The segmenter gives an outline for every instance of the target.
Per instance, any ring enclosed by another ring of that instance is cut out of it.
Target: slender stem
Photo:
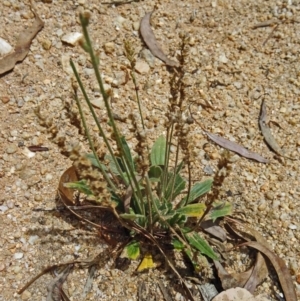
[[[130,161],[125,152],[115,121],[113,117],[112,111],[109,104],[109,96],[106,92],[104,88],[103,81],[100,73],[98,67],[99,64],[98,59],[95,55],[90,38],[88,33],[87,26],[87,21],[85,17],[80,13],[80,19],[83,31],[83,34],[87,45],[87,49],[89,53],[95,73],[96,78],[98,82],[101,93],[102,94],[107,113],[113,129],[117,144],[122,156],[126,163],[129,173],[128,177],[129,181],[135,183],[132,186],[134,192],[134,186],[135,186],[139,197],[142,201],[142,194],[138,184],[138,182],[134,173],[133,167],[131,165]],[[145,214],[145,209],[143,207],[142,214]]]
[[[116,159],[113,151],[107,138],[97,117],[93,107],[86,92],[82,82],[80,78],[76,68],[72,60],[70,60],[70,64],[76,79],[82,92],[86,102],[88,105],[89,109],[92,114],[93,118],[94,119],[101,136],[102,137],[115,164],[117,168],[120,175],[125,183],[126,183],[126,181],[120,168],[119,164]]]
[[[111,188],[115,191],[118,189],[116,187],[110,179],[108,175],[104,169],[102,164],[100,162],[97,154],[95,150],[93,142],[90,135],[86,121],[80,102],[78,98],[77,92],[75,89],[75,100],[78,107],[81,119],[83,123],[83,127],[84,127],[87,138],[89,142],[90,147],[92,151],[100,169],[105,179]]]
[[[135,87],[136,95],[139,111],[139,113],[140,115],[143,128],[144,130],[145,128],[144,121],[142,111],[139,97],[138,88],[138,87],[135,75],[133,71],[131,71],[131,76]]]

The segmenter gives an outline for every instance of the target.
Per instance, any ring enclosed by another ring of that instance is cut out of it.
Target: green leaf
[[[187,200],[186,202],[187,197],[183,198],[180,203],[179,207],[183,206],[182,205],[191,203],[197,199],[198,198],[210,191],[213,181],[213,179],[207,179],[206,181],[200,182],[195,183],[195,184],[191,189],[188,202]]]
[[[168,222],[170,225],[171,226],[176,226],[174,225],[180,226],[186,223],[187,219],[186,216],[178,213],[173,213],[173,214],[169,216],[171,217],[165,217]]]
[[[169,173],[169,177],[168,182],[165,193],[165,198],[170,201],[174,200],[175,197],[180,194],[185,187],[186,183],[186,181],[178,174],[175,175],[175,182],[173,186],[174,176],[174,174],[173,173]],[[169,199],[172,197],[172,200]]]
[[[161,165],[161,166],[165,165],[165,160],[166,144],[166,140],[164,136],[162,135],[156,140],[151,150],[150,158],[151,160],[151,165],[157,166]]]
[[[175,249],[178,250],[183,250],[185,247],[183,243],[179,240],[176,238],[172,238],[172,242],[171,242]]]
[[[134,169],[135,171],[135,167],[133,159],[131,155],[130,149],[128,145],[124,136],[123,136],[119,139],[121,139],[121,142],[124,153],[133,171]]]
[[[199,251],[203,254],[214,260],[218,260],[218,257],[213,250],[203,238],[197,233],[193,231],[194,232],[192,232],[185,234],[185,236],[188,241],[190,245]]]
[[[148,175],[150,179],[150,181],[155,182],[159,182],[160,180],[160,176],[161,178],[162,171],[161,167],[157,166],[151,166],[149,170]]]
[[[188,217],[201,217],[203,214],[206,208],[205,204],[201,203],[196,203],[198,204],[190,204],[180,208],[176,210],[176,212],[184,215]]]
[[[215,204],[210,213],[210,217],[211,217],[214,222],[217,218],[229,215],[233,214],[232,213],[232,204],[228,202],[223,202]]]
[[[125,246],[124,250],[125,254],[125,258],[126,257],[130,259],[134,260],[138,258],[140,254],[140,246],[139,242],[135,241],[133,241],[131,242]]]
[[[77,190],[89,196],[93,195],[93,194],[89,187],[86,183],[86,180],[82,179],[84,180],[82,180],[75,182],[64,183],[63,185],[68,188]]]
[[[94,154],[90,153],[92,154],[87,154],[85,155],[88,160],[92,163],[92,165],[98,168],[100,168],[100,167],[96,158],[95,158]],[[107,170],[106,166],[103,164],[100,165],[105,169],[103,170]]]

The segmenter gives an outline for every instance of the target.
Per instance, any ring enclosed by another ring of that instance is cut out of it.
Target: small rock
[[[7,147],[6,152],[8,154],[12,154],[16,152],[17,150],[17,146],[15,145],[11,145]]]
[[[32,295],[28,290],[26,290],[22,293],[21,298],[22,300],[27,301],[25,300],[30,300]],[[42,1],[45,2],[45,1],[46,0]]]
[[[150,71],[150,67],[149,66],[146,62],[142,61],[137,61],[135,66],[135,70],[139,73],[142,74],[146,74]]]
[[[24,254],[20,252],[18,252],[14,254],[14,259],[19,259],[23,258]]]
[[[234,82],[233,84],[236,88],[236,89],[240,90],[243,86],[241,82]]]
[[[141,52],[141,58],[145,59],[146,62],[152,67],[154,67],[155,63],[155,58],[149,49],[143,49]]]
[[[51,40],[47,39],[43,39],[41,42],[41,44],[44,50],[49,50],[51,48],[52,44]]]
[[[12,209],[13,207],[14,209],[14,202],[10,200],[9,199],[6,203],[8,208]]]
[[[265,195],[268,200],[273,200],[274,198],[274,193],[270,191],[268,191]]]
[[[30,236],[28,240],[29,244],[33,245],[39,238],[39,236],[37,235],[34,235]]]
[[[293,224],[290,224],[288,227],[290,228],[288,229],[295,230],[297,229],[297,226]]]
[[[70,45],[75,46],[77,43],[82,37],[83,36],[82,33],[76,32],[72,32],[74,33],[69,33],[64,35],[63,37],[62,35],[61,41]]]
[[[11,45],[7,42],[4,39],[0,38],[0,55],[4,55],[8,53],[13,49]]]
[[[211,166],[210,165],[206,165],[203,170],[207,175],[212,175],[214,172]]]
[[[6,104],[7,103],[11,100],[10,99],[8,96],[2,96],[1,99],[2,103]]]
[[[225,53],[222,53],[219,57],[219,62],[227,64],[226,63],[228,62],[228,58],[226,57]]]
[[[106,54],[112,54],[115,50],[115,44],[113,42],[110,42],[106,43],[103,47]]]

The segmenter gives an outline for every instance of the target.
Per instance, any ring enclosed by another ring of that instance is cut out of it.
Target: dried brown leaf
[[[46,301],[61,301],[62,293],[62,288],[63,284],[66,280],[69,274],[73,267],[73,266],[74,265],[70,264],[60,273],[58,275],[50,284],[48,287],[48,293]]]
[[[269,161],[263,157],[256,153],[252,152],[248,150],[242,146],[234,142],[228,140],[224,138],[211,133],[205,131],[206,135],[213,141],[219,145],[224,148],[232,151],[244,157],[263,163],[268,163]]]
[[[200,225],[203,230],[208,233],[219,239],[220,241],[224,242],[226,239],[226,233],[223,228],[219,226],[217,221],[213,222],[212,220],[208,220],[201,222],[201,225]]]
[[[49,151],[49,148],[47,147],[45,147],[37,145],[31,145],[33,146],[29,146],[28,149],[32,152],[36,152]]]
[[[263,245],[258,242],[257,242],[252,241],[241,244],[240,246],[247,246],[255,249],[261,252],[262,253],[269,259],[273,266],[278,276],[281,287],[285,296],[285,300],[288,301],[297,301],[297,298],[292,278],[291,277],[288,269],[285,264],[284,260],[282,259],[273,252]]]
[[[78,181],[78,177],[77,175],[76,168],[73,166],[72,166],[66,170],[61,177],[59,182],[58,193],[60,198],[62,198],[64,204],[69,206],[73,206],[74,204],[74,200],[73,196],[74,190],[71,189],[64,186],[65,183],[73,182]]]
[[[167,65],[173,67],[178,67],[179,63],[168,58],[158,44],[150,25],[150,19],[152,12],[150,12],[145,15],[142,19],[140,25],[140,32],[146,45],[147,45],[150,50],[152,54],[161,60]]]
[[[39,17],[36,12],[32,9],[33,12],[35,16],[35,19],[31,27],[27,28],[27,29],[20,33],[19,37],[18,37],[14,52],[4,57],[0,60],[0,74],[2,74],[13,69],[16,63],[24,60],[24,59],[27,55],[29,51],[31,43],[33,39],[39,31],[43,28],[44,24],[44,23]]]
[[[266,122],[267,116],[265,101],[263,98],[261,106],[261,110],[259,119],[259,123],[261,131],[266,142],[269,147],[277,154],[283,157],[289,158],[290,159],[295,160],[295,159],[285,156],[284,152],[278,144],[272,134],[270,129],[267,125],[267,120]]]

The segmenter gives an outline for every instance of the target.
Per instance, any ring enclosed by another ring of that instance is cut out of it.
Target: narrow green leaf
[[[89,196],[93,195],[93,194],[89,187],[86,183],[86,180],[82,179],[84,180],[82,180],[75,182],[64,183],[63,185],[68,188],[77,190]]]
[[[178,195],[182,192],[185,187],[186,183],[186,181],[178,174],[175,175],[175,182],[173,186],[173,181],[174,174],[170,172],[168,182],[165,193],[165,198],[170,201],[171,201]],[[172,200],[170,200],[170,198],[172,195]]]
[[[125,258],[126,257],[130,259],[134,260],[138,258],[140,254],[140,246],[139,242],[135,241],[133,241],[126,245],[124,249],[125,254]]]
[[[136,214],[132,213],[133,214],[127,213],[123,213],[125,214],[120,214],[120,218],[121,217],[125,219],[134,220],[141,218],[145,218],[145,216],[140,214]]]
[[[121,137],[120,137],[122,145],[122,147],[124,151],[125,155],[131,166],[132,170],[135,170],[135,167],[133,159],[131,155],[130,149],[128,145],[124,136],[123,136]]]
[[[161,166],[165,165],[165,160],[166,144],[166,140],[164,136],[160,136],[155,142],[151,150],[150,158],[151,160],[151,165],[156,166]]]
[[[213,250],[203,238],[197,233],[193,231],[194,232],[192,232],[185,234],[185,236],[188,241],[190,245],[199,251],[203,254],[214,260],[218,260],[218,257]]]
[[[176,212],[184,215],[188,217],[201,217],[203,214],[206,208],[205,204],[201,203],[196,203],[198,204],[190,204],[180,208],[176,210]]]
[[[232,204],[228,202],[222,202],[214,205],[214,206],[210,212],[210,216],[214,222],[217,218],[229,215],[233,214],[232,213]]]
[[[93,153],[88,153],[85,155],[88,160],[91,161],[92,165],[98,168],[100,168],[100,167],[97,160],[96,159]],[[100,165],[105,169],[103,170],[107,170],[106,166],[103,164]]]
[[[172,238],[172,242],[171,242],[175,249],[178,250],[183,250],[185,246],[184,245],[181,241],[176,238]]]

